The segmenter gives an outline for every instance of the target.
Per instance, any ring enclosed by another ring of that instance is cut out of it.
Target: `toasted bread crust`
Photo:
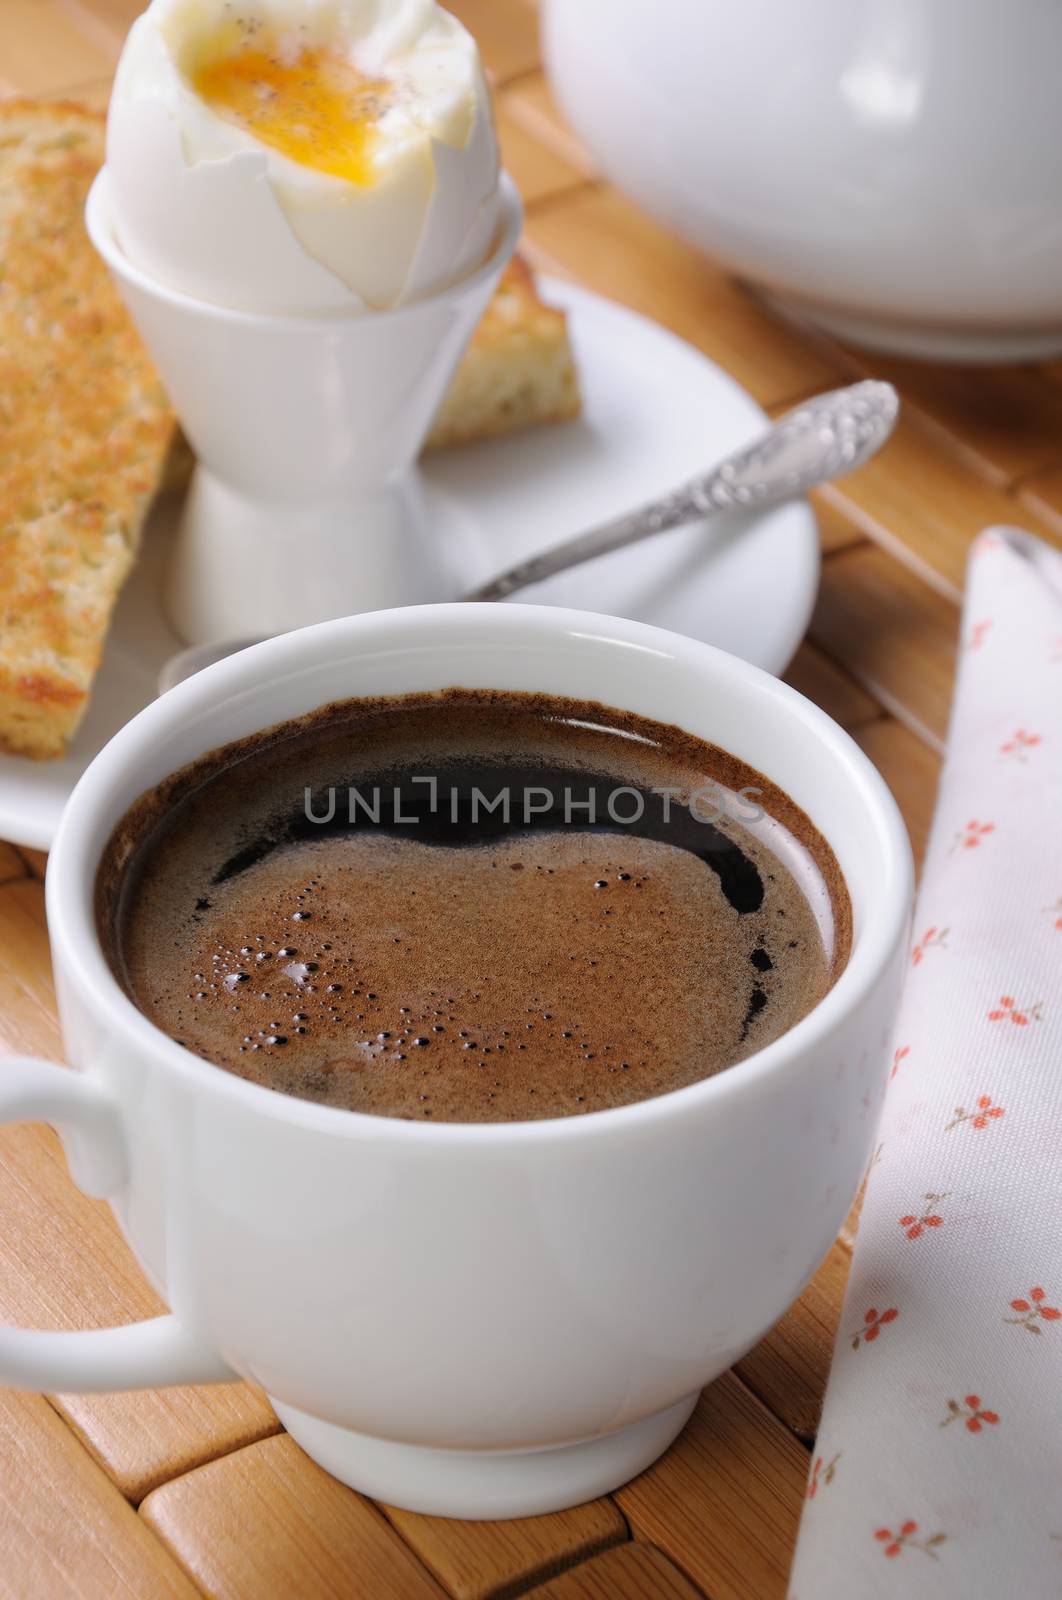
[[[155,372],[83,225],[84,197],[103,159],[105,116],[70,102],[0,102],[0,749],[42,758],[61,754],[84,713],[117,597],[135,559],[146,513],[160,485],[172,486],[186,476],[191,456],[174,443],[175,422]],[[427,443],[437,449],[575,416],[580,409],[578,383],[564,315],[540,301],[528,266],[518,257],[509,267],[471,343]]]
[[[579,414],[581,404],[577,374],[564,313],[545,304],[538,296],[533,275],[523,258],[516,257],[507,269],[467,351],[429,436],[427,449],[446,448],[534,426],[568,420]]]
[[[104,117],[71,103],[13,101],[0,104],[0,747],[38,757],[60,755],[84,711],[115,600],[135,558],[145,514],[157,487],[173,431],[173,419],[158,380],[105,270],[86,238],[82,217],[85,196],[103,157]]]

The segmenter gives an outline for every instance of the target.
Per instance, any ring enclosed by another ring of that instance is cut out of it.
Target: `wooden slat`
[[[605,1497],[561,1513],[510,1521],[476,1522],[421,1516],[390,1506],[381,1507],[397,1531],[456,1600],[489,1600],[521,1593],[566,1568],[628,1538],[626,1523],[613,1502]]]
[[[738,1374],[769,1408],[802,1438],[811,1441],[816,1432],[850,1265],[850,1251],[840,1242],[834,1244],[811,1284],[762,1341],[735,1367]]]
[[[1055,531],[1058,541],[1062,544],[1062,468],[1058,468],[1035,476],[1022,486],[1019,492],[1020,510],[1016,519],[1020,524],[1024,522],[1025,514],[1030,512],[1036,517],[1048,523]]]
[[[94,34],[83,28],[58,0],[3,0],[0,10],[0,77],[9,88],[22,95],[37,95],[104,76],[111,70],[118,53],[117,40],[112,49],[105,48]]]
[[[11,961],[7,951],[0,945],[0,1072],[4,1071],[4,1057],[8,1055],[40,1056],[54,1060],[61,1059],[62,1051],[58,1024],[51,1009],[38,1003],[30,987],[20,981],[16,964]],[[0,927],[11,920],[7,915],[6,897],[13,885],[9,884],[0,889]]]
[[[966,457],[967,465],[1003,487],[1062,460],[1062,388],[1053,384],[1041,373],[1028,367],[984,368],[972,373],[968,368],[907,361],[877,353],[846,352],[860,372],[889,380],[899,389],[906,406],[917,409],[927,421],[939,429],[948,447]]]
[[[1019,522],[1062,546],[1062,534],[1047,521],[971,471],[962,456],[943,447],[937,437],[913,416],[902,417],[895,434],[880,454],[854,474],[820,490],[822,497],[844,510],[863,531],[905,562],[917,575],[946,596],[957,600],[962,590],[968,547],[977,533],[990,524]]]
[[[14,847],[7,843],[0,842],[0,886],[12,880],[27,876],[29,869],[28,864]]]
[[[110,1325],[157,1314],[162,1305],[144,1278],[106,1206],[83,1196],[70,1179],[57,1137],[45,1128],[23,1125],[0,1128],[0,1319],[25,1325],[64,1328]],[[56,1396],[55,1408],[71,1422],[86,1447],[126,1495],[135,1500],[164,1478],[279,1429],[265,1398],[243,1384],[95,1396]],[[61,1058],[61,1045],[54,1013],[40,883],[29,879],[0,888],[0,1050]]]
[[[785,681],[813,701],[844,727],[852,728],[882,715],[880,707],[852,676],[834,663],[813,644],[805,641],[784,674]]]
[[[527,207],[585,184],[584,175],[556,151],[536,138],[521,121],[512,115],[506,91],[502,91],[496,97],[496,117],[503,164],[515,181]]]
[[[160,1484],[219,1457],[279,1433],[281,1428],[263,1393],[248,1384],[236,1383],[206,1387],[183,1386],[162,1390],[99,1396],[56,1395],[51,1398],[56,1410],[129,1500],[136,1504]]]
[[[0,887],[0,983],[11,995],[20,993],[35,1007],[35,1017],[27,1020],[31,1027],[43,1027],[46,1040],[45,1048],[54,1052],[60,1048],[44,906],[44,886],[38,878],[23,876]],[[0,1041],[10,1049],[20,1048],[8,1034],[9,1026],[18,1032],[21,1019],[0,1008]]]
[[[0,1390],[0,1596],[5,1600],[104,1600],[195,1600],[195,1588],[42,1398]]]
[[[443,1592],[372,1504],[337,1482],[305,1456],[286,1434],[236,1452],[158,1488],[144,1501],[139,1514],[208,1596],[221,1600],[370,1600],[438,1600]]]
[[[921,862],[933,813],[941,764],[941,757],[925,743],[891,716],[855,730],[853,736],[882,773],[890,787],[904,816],[917,863]]]
[[[18,854],[24,864],[25,870],[31,875],[41,881],[44,880],[47,863],[47,854],[41,851],[33,850],[28,847],[18,846]]]
[[[511,116],[522,123],[533,137],[553,150],[588,179],[599,176],[596,162],[574,132],[560,110],[544,73],[540,71],[522,77],[506,91],[506,104]]]
[[[38,878],[41,883],[45,882],[45,870],[48,865],[48,858],[44,850],[29,850],[26,845],[18,845],[18,853],[24,867],[31,877]]]
[[[20,1325],[65,1328],[106,1325],[157,1314],[162,1306],[142,1276],[106,1207],[83,1197],[70,1181],[57,1138],[43,1128],[5,1128],[0,1136],[0,1319]],[[59,1395],[52,1398],[56,1409],[69,1422],[87,1449],[127,1497],[136,1501],[160,1482],[220,1454],[278,1431],[279,1426],[265,1398],[246,1385],[237,1384],[108,1395]]]
[[[119,48],[133,22],[146,7],[147,0],[58,0],[68,12],[77,19],[84,31],[91,31],[93,27],[111,39]]]
[[[18,916],[33,923],[39,931],[47,933],[47,923],[44,886],[44,872],[26,870],[15,880],[4,886],[9,903],[16,908]],[[40,994],[54,1009],[54,989],[51,978],[50,963],[50,950],[46,939],[42,946],[37,935],[33,935],[35,952],[43,950],[45,966]]]
[[[731,1373],[706,1388],[687,1427],[669,1452],[635,1481],[617,1492],[616,1499],[636,1534],[659,1546],[714,1600],[782,1600],[809,1466],[806,1451],[776,1417]]]
[[[530,1600],[699,1600],[700,1593],[660,1551],[645,1543],[636,1543],[614,1550],[571,1571],[531,1593]]]
[[[45,100],[69,100],[95,111],[105,112],[108,105],[114,75],[108,74],[86,82],[70,85],[65,85],[49,93],[36,97]]]
[[[515,77],[537,69],[540,59],[537,15],[520,0],[447,0],[446,9],[458,17],[476,38],[486,68],[494,85],[503,85]]]
[[[796,334],[698,253],[647,218],[609,186],[574,191],[532,214],[528,226],[529,249],[541,266],[566,273],[599,292],[627,304],[673,329],[720,363],[764,405],[776,404],[843,381],[843,373],[826,351]]]
[[[927,741],[942,749],[951,703],[959,620],[957,608],[883,550],[870,544],[841,553],[825,564],[819,597],[811,626],[812,638],[851,673],[871,696]]]
[[[810,497],[820,534],[820,545],[824,555],[832,555],[841,550],[867,541],[866,535],[862,529],[848,514],[842,506],[831,503],[818,494],[814,494]]]

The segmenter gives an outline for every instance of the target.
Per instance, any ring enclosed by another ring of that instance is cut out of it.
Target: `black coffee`
[[[524,1120],[578,1114],[637,1101],[687,1085],[730,1066],[792,1027],[823,997],[847,959],[851,912],[842,876],[827,843],[785,793],[733,757],[677,729],[585,701],[454,689],[435,695],[340,703],[211,754],[139,799],[114,833],[100,868],[97,902],[101,932],[115,973],[143,1014],[193,1052],[238,1075],[286,1094],[376,1115],[456,1121]]]

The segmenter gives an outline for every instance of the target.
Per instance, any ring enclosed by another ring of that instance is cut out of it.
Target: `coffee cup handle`
[[[229,1380],[236,1376],[213,1349],[169,1315],[114,1328],[80,1331],[50,1331],[0,1327],[0,1386],[32,1390],[88,1393]],[[127,1161],[120,1118],[111,1097],[80,1074],[36,1058],[12,1057],[0,1062],[0,1123],[43,1121],[52,1124],[61,1135],[73,1177],[85,1194],[102,1199],[119,1189],[127,1177]]]

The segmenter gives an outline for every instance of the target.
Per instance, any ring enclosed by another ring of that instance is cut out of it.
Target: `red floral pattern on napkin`
[[[852,1270],[811,1471],[792,1581],[792,1600],[996,1600],[1062,1597],[1062,1426],[1062,922],[1062,682],[1056,662],[1062,633],[1062,555],[1019,531],[998,529],[977,540],[969,568],[959,671],[947,757],[915,916],[909,973],[894,1039],[881,1066],[890,1083],[865,1190]],[[830,1488],[823,1492],[827,1464],[836,1462]]]

